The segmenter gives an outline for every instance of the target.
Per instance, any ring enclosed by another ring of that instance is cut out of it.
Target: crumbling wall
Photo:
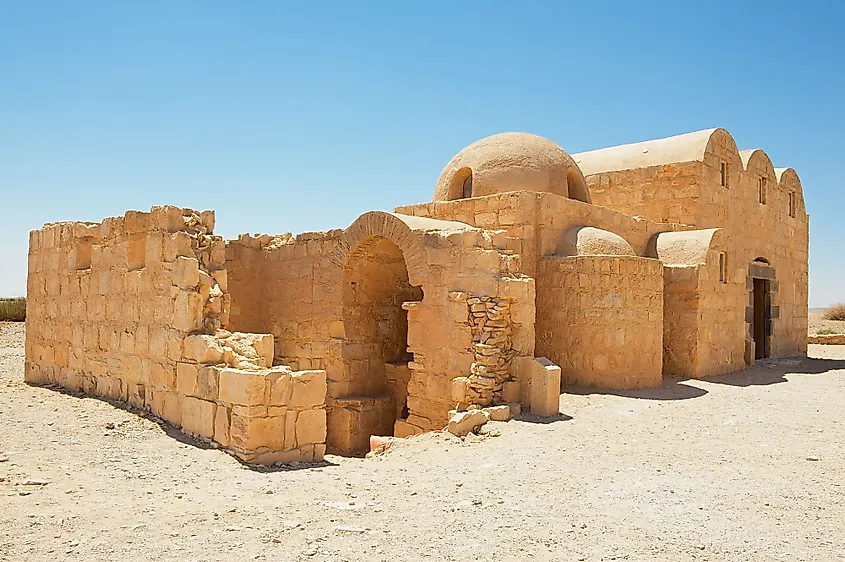
[[[548,358],[561,367],[562,384],[567,385],[618,389],[627,389],[659,386],[662,382],[663,304],[663,266],[659,260],[626,256],[586,256],[560,257],[550,256],[542,260],[537,280],[537,299],[544,304],[537,311],[537,354]]]
[[[254,325],[273,335],[276,344],[275,361],[299,369],[325,369],[340,355],[339,347],[331,345],[337,339],[341,312],[341,286],[342,268],[330,259],[343,230],[333,230],[326,232],[272,235],[254,235],[244,234],[227,243],[227,255],[236,260],[227,266],[232,276],[249,280],[249,285],[233,293],[231,322],[228,327],[233,330],[245,331],[248,326]]]
[[[155,207],[148,213],[129,211],[125,216],[105,219],[102,223],[52,223],[30,234],[26,360],[26,381],[35,384],[53,384],[146,409],[189,433],[216,441],[245,460],[260,462],[274,455],[292,460],[312,460],[321,456],[325,439],[324,387],[319,403],[272,399],[269,391],[261,395],[262,407],[228,398],[255,378],[266,380],[280,378],[283,370],[298,385],[308,388],[315,375],[294,374],[291,369],[272,368],[273,347],[272,336],[234,333],[220,329],[228,322],[229,300],[224,241],[213,234],[214,214],[173,207]],[[292,410],[295,432],[302,425],[302,438],[282,443],[261,438],[260,424],[289,418],[278,409]],[[320,393],[319,381],[310,392]],[[199,337],[206,347],[196,345]]]
[[[494,392],[453,398],[452,380],[482,373],[486,355],[473,346],[484,342],[474,340],[469,299],[483,299],[503,308],[491,311],[496,323],[507,317],[508,340],[506,356],[533,356],[534,280],[521,274],[521,257],[509,249],[503,232],[486,231],[455,222],[429,221],[385,213],[366,213],[344,231],[274,236],[242,236],[228,244],[229,256],[259,254],[258,285],[249,294],[260,294],[260,324],[277,339],[276,361],[298,368],[321,368],[327,371],[328,446],[341,452],[361,453],[371,430],[406,435],[445,427],[449,412],[457,405],[500,403],[505,370],[500,368]],[[241,329],[234,316],[229,328]],[[238,306],[243,295],[234,297],[233,308]],[[237,262],[251,268],[250,258]],[[476,382],[484,384],[483,375]]]

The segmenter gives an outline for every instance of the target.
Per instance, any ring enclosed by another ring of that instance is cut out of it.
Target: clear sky
[[[729,129],[741,148],[764,148],[778,167],[795,167],[802,180],[811,221],[810,305],[821,306],[845,300],[845,37],[845,2],[809,0],[792,2],[514,1],[339,2],[125,1],[0,1],[0,296],[25,293],[27,232],[55,220],[95,220],[162,203],[217,210],[217,232],[230,239],[242,232],[282,233],[345,227],[363,211],[427,201],[443,165],[462,147],[493,132],[528,131],[550,138],[571,153],[719,126]]]

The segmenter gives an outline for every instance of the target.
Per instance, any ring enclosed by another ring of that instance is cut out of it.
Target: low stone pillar
[[[535,415],[547,417],[559,414],[560,404],[561,368],[544,357],[535,357],[532,366],[530,392],[530,412]]]

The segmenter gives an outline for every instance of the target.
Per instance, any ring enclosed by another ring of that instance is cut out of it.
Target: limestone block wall
[[[340,350],[334,343],[340,327],[337,323],[341,304],[341,267],[330,259],[343,231],[333,230],[326,232],[312,232],[295,235],[244,235],[227,243],[227,265],[232,277],[240,281],[237,287],[233,286],[230,329],[244,331],[249,329],[273,334],[276,344],[276,362],[298,369],[324,369],[339,356]]]
[[[296,399],[303,391],[270,400],[271,394],[262,395],[263,410],[234,398],[253,377],[265,380],[280,378],[285,368],[273,368],[273,341],[270,335],[232,333],[221,329],[228,321],[230,300],[223,239],[213,235],[214,214],[173,207],[155,207],[148,213],[129,211],[125,216],[105,219],[102,223],[53,223],[30,234],[26,358],[26,381],[33,384],[52,384],[121,402],[149,411],[189,433],[216,441],[246,461],[264,462],[271,455],[292,460],[313,460],[321,456],[325,441],[323,399],[304,402]],[[293,419],[294,433],[302,425],[302,437],[282,443],[263,436],[261,422]],[[308,387],[308,393],[319,394],[321,384],[309,382],[317,376],[285,370],[294,387]],[[319,418],[324,421],[321,436]]]
[[[700,265],[664,265],[663,348],[663,376],[668,377],[697,377],[699,373],[699,336],[700,292],[699,285]]]
[[[773,318],[770,353],[774,357],[806,355],[808,222],[800,180],[792,168],[776,169],[764,150],[739,151],[732,136],[722,128],[624,147],[617,147],[597,152],[624,155],[615,166],[609,161],[598,166],[599,173],[587,172],[586,179],[594,203],[659,221],[677,222],[700,228],[720,228],[724,233],[724,247],[730,266],[729,283],[732,287],[747,283],[750,265],[757,257],[766,260],[776,272],[772,306],[776,307],[778,318]],[[704,363],[702,372],[717,373],[729,368],[740,368],[733,354],[751,338],[751,324],[737,315],[747,307],[750,287],[743,293],[732,289],[730,298],[723,294],[723,287],[710,286],[707,295],[716,295],[705,304],[716,308],[711,311],[702,310],[706,316],[701,337],[706,339],[713,330],[709,327],[716,318],[733,322],[728,334],[719,334],[719,338],[731,336],[732,342],[714,341],[708,350],[702,349]],[[594,168],[597,153],[574,156]],[[732,356],[716,361],[715,356],[724,352]],[[663,162],[655,150],[663,153],[668,160]],[[735,327],[746,326],[745,333]]]
[[[658,222],[696,225],[699,211],[699,189],[702,173],[701,161],[691,162],[668,163],[655,166],[614,171],[589,175],[586,180],[594,204],[610,208],[628,215],[647,217]]]
[[[690,228],[679,224],[666,224],[639,217],[630,216],[612,209],[586,203],[551,193],[513,192],[504,194],[451,201],[426,203],[396,208],[396,212],[415,216],[458,221],[485,229],[504,230],[504,238],[507,249],[520,256],[522,270],[526,275],[535,276],[541,259],[545,256],[554,254],[563,233],[573,226],[591,226],[612,232],[622,237],[630,244],[637,255],[646,256],[651,238],[658,232],[685,230]]]
[[[260,281],[233,299],[233,310],[238,310],[241,298],[248,300],[258,293],[261,304],[256,325],[273,334],[277,342],[276,360],[300,368],[323,368],[327,371],[328,447],[344,452],[360,452],[369,431],[383,431],[389,421],[402,435],[442,428],[455,404],[502,402],[502,385],[511,378],[510,363],[513,357],[534,355],[534,280],[521,273],[522,257],[508,248],[505,233],[487,231],[464,224],[373,212],[364,215],[345,230],[261,239],[245,236],[229,243],[227,255],[234,257],[233,266],[257,269],[257,273],[244,273],[241,277]],[[497,341],[497,375],[486,377],[480,346],[489,345],[473,322],[472,299],[496,302],[490,325],[503,322],[507,337]],[[453,402],[451,388],[453,379],[477,374],[473,393]],[[240,329],[244,317],[233,313],[229,328]]]
[[[537,338],[536,353],[550,359],[561,368],[562,384],[567,385],[619,389],[641,388],[658,386],[662,383],[663,343],[663,264],[655,259],[625,256],[580,256],[568,257],[548,256],[541,261],[537,282]]]

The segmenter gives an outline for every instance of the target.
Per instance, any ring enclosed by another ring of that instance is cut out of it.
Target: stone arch
[[[342,277],[340,317],[333,343],[336,347],[335,358],[330,370],[327,427],[327,444],[333,451],[355,455],[367,453],[370,435],[393,435],[396,420],[407,416],[408,387],[413,356],[408,350],[408,311],[424,299],[424,291],[431,278],[428,274],[424,242],[427,233],[473,229],[469,225],[377,211],[363,214],[344,232],[331,259],[337,265]]]
[[[421,286],[426,266],[424,248],[421,236],[415,236],[409,222],[413,223],[413,218],[422,221],[428,220],[380,211],[372,211],[363,214],[346,229],[331,259],[343,269],[346,264],[350,253],[363,242],[370,238],[385,238],[397,246],[402,252],[407,267],[410,284],[417,286]],[[445,221],[431,221],[435,222],[447,222]]]
[[[472,190],[473,172],[470,167],[463,167],[454,171],[448,186],[448,194],[449,200],[457,200],[472,197]]]

